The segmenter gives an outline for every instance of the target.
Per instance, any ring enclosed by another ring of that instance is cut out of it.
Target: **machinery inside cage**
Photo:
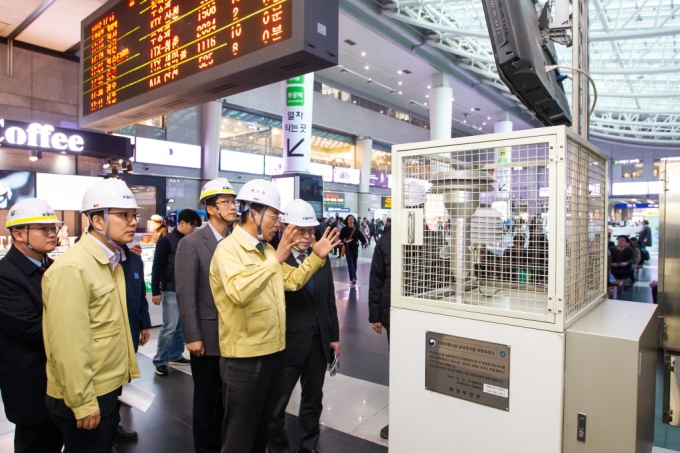
[[[555,279],[559,281],[562,306],[567,318],[603,294],[607,260],[606,247],[605,196],[606,162],[603,157],[576,142],[567,140],[560,160],[547,142],[430,154],[401,156],[402,208],[409,225],[409,239],[402,247],[402,296],[545,315],[550,311],[549,294],[555,294]],[[422,212],[422,242],[411,246],[416,212]],[[558,232],[565,238],[555,245]]]

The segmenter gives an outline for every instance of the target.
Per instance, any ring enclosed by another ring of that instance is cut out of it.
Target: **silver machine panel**
[[[661,162],[660,177],[662,190],[660,191],[659,232],[658,301],[660,307],[660,314],[663,320],[662,329],[662,347],[668,351],[680,351],[680,285],[677,284],[677,280],[680,275],[680,162],[667,162]]]
[[[677,283],[677,279],[680,274],[680,162],[661,161],[660,166],[661,189],[659,197],[660,206],[659,213],[659,228],[658,299],[660,318],[660,344],[664,350],[664,373],[663,396],[662,421],[673,426],[680,426],[680,381],[678,380],[680,348],[680,287]]]

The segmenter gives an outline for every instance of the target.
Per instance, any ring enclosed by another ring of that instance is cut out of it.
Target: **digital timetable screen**
[[[292,0],[122,0],[95,19],[83,23],[83,93],[82,112],[84,116],[196,74],[264,48],[290,39],[292,35]]]

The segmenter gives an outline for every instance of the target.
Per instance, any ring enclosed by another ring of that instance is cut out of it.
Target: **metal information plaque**
[[[426,358],[425,385],[428,390],[509,412],[510,346],[431,332],[426,332]]]

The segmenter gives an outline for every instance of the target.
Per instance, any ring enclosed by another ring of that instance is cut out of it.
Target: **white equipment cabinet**
[[[646,412],[637,402],[639,397],[654,399],[654,354],[655,306],[606,300],[607,262],[607,159],[598,149],[563,126],[533,130],[394,146],[392,160],[396,183],[393,188],[390,396],[390,452],[449,451],[459,453],[605,453],[606,440],[623,432],[636,433],[617,443],[616,453],[650,453],[653,430],[644,420]],[[607,319],[630,320],[618,329],[611,329]],[[599,359],[603,365],[596,374],[587,368]],[[631,367],[605,358],[616,354]]]

